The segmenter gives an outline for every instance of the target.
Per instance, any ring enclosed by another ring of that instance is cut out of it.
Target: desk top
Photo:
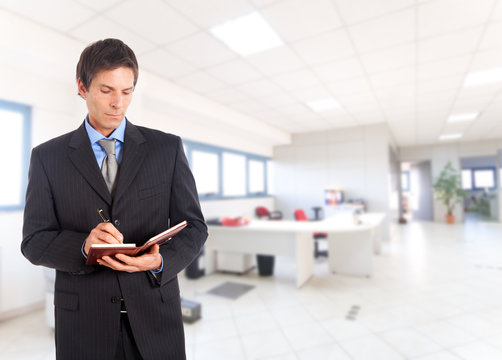
[[[354,222],[354,218],[352,214],[340,214],[334,215],[326,219],[319,221],[308,221],[278,220],[253,220],[247,225],[237,227],[219,226],[209,226],[210,230],[234,231],[232,230],[244,231],[291,232],[297,233],[308,232],[327,232],[331,233],[342,232],[352,232],[368,230],[380,226],[386,215],[383,213],[366,213],[359,215],[362,223],[357,225]]]

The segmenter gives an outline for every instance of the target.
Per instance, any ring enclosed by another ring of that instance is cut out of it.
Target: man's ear
[[[82,97],[85,100],[87,96],[87,90],[84,84],[80,78],[79,77],[77,81],[78,89],[78,95]]]

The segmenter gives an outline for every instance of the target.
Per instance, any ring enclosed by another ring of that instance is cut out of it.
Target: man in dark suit
[[[186,359],[177,274],[197,256],[207,237],[207,229],[201,212],[194,180],[185,157],[181,139],[176,136],[131,124],[125,116],[138,76],[138,65],[133,51],[120,40],[107,39],[92,44],[84,50],[77,66],[78,93],[87,103],[88,115],[80,128],[35,147],[32,152],[24,218],[22,253],[34,264],[56,269],[55,295],[56,355],[58,359],[85,360],[112,359]],[[186,219],[189,225],[164,245],[151,247],[148,253],[134,258],[123,255],[105,257],[95,266],[84,265],[90,245],[123,242],[141,244],[154,235]],[[101,221],[96,209],[102,209],[109,222]]]

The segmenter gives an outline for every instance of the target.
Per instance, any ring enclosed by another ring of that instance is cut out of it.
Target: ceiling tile
[[[277,109],[284,106],[288,106],[297,102],[298,101],[291,96],[287,94],[278,94],[276,95],[271,95],[260,98],[259,100],[263,103],[267,105],[272,108]]]
[[[203,28],[208,28],[212,26],[252,12],[255,9],[245,0],[206,0],[202,1],[198,0],[163,0],[167,3],[189,18],[198,25]]]
[[[377,93],[381,89],[389,88],[402,87],[407,86],[412,87],[415,82],[415,69],[411,67],[390,71],[369,76],[370,82],[373,88],[377,90]]]
[[[207,69],[208,73],[209,73],[217,78],[226,82],[233,85],[241,84],[249,81],[256,80],[262,78],[262,75],[256,70],[241,59],[237,59],[217,66],[211,67]]]
[[[356,78],[347,80],[331,82],[327,83],[328,88],[329,88],[336,98],[353,95],[357,96],[361,93],[366,93],[370,92],[370,86],[368,81],[366,77],[360,77]]]
[[[232,87],[233,88],[227,88],[220,90],[212,91],[204,95],[220,103],[225,104],[230,104],[230,103],[242,101],[250,99],[249,96]]]
[[[268,95],[281,93],[283,90],[277,85],[271,81],[266,79],[261,79],[261,80],[245,83],[236,87],[236,90],[243,93],[256,98],[266,96]]]
[[[476,49],[483,31],[483,27],[477,27],[466,30],[456,32],[419,41],[418,44],[418,62],[421,63],[459,56],[473,53]]]
[[[145,0],[141,2],[137,2],[133,0],[129,0],[121,3],[108,10],[104,13],[107,17],[124,26],[129,27],[142,36],[159,45],[163,45],[197,32],[198,28],[183,16],[174,10],[161,0]]]
[[[122,1],[123,0],[77,0],[79,3],[94,10],[99,12],[104,10]]]
[[[268,76],[274,75],[294,70],[297,70],[304,67],[304,65],[300,58],[291,50],[287,47],[282,46],[250,56],[246,57],[245,61],[257,68],[262,73]]]
[[[486,29],[479,47],[481,50],[494,49],[502,49],[502,36],[499,35],[502,34],[502,21],[497,22],[489,24]]]
[[[1,7],[12,11],[22,16],[33,20],[50,28],[62,31],[67,31],[89,19],[96,13],[80,4],[72,1],[60,0],[48,0],[44,1],[32,0],[26,0],[22,1],[14,0],[1,0]]]
[[[405,10],[399,12],[353,26],[349,26],[348,30],[351,35],[358,52],[362,54],[366,52],[388,48],[406,44],[415,40],[415,15],[414,10]]]
[[[414,5],[414,0],[380,0],[376,1],[360,0],[335,0],[336,3],[345,23],[349,25],[384,15],[385,14],[406,8]]]
[[[361,55],[361,59],[368,74],[372,74],[401,68],[415,65],[416,58],[415,55],[415,51],[416,45],[410,45],[400,46],[389,49],[374,52]]]
[[[185,75],[196,70],[193,66],[181,60],[175,56],[163,50],[155,50],[137,57],[140,68],[143,68],[155,74],[168,78],[172,78]]]
[[[232,103],[230,106],[238,111],[252,116],[255,112],[261,112],[269,110],[268,106],[256,100],[252,99],[248,100],[246,100],[239,102]]]
[[[455,75],[463,76],[465,75],[471,61],[471,56],[462,56],[459,57],[436,61],[418,65],[417,70],[417,75],[418,81],[427,80],[435,81],[447,77],[451,77]]]
[[[102,16],[97,16],[92,19],[75,28],[69,32],[69,34],[89,44],[98,40],[109,38],[115,38],[120,39],[130,47],[134,51],[137,56],[154,49],[156,45],[126,28],[114,23],[110,20]]]
[[[177,41],[166,46],[166,49],[183,59],[198,67],[202,68],[219,64],[234,59],[238,55],[223,44],[205,32],[200,32],[178,41]]]
[[[202,93],[203,94],[224,88],[229,85],[225,82],[215,78],[205,72],[201,71],[197,71],[186,76],[176,78],[174,81],[178,84],[182,86],[190,89],[198,93]]]
[[[494,1],[490,0],[478,0],[474,1],[468,0],[438,0],[418,6],[418,35],[419,39],[469,27],[484,24],[489,18]]]
[[[500,1],[496,1],[496,4],[494,9],[491,15],[491,19],[494,20],[502,20],[502,4]]]
[[[501,67],[502,61],[502,49],[496,49],[492,50],[479,51],[475,55],[472,64],[469,71],[478,71]]]
[[[354,49],[345,29],[336,31],[331,31],[320,35],[296,42],[291,45],[305,62],[309,65],[314,65],[324,63],[335,60],[346,58],[354,55]]]
[[[278,75],[271,77],[271,80],[282,88],[287,91],[299,89],[307,87],[320,86],[321,83],[312,71],[308,70],[301,70]]]
[[[455,93],[458,88],[462,86],[464,79],[464,75],[458,75],[456,76],[444,77],[436,79],[432,78],[428,78],[427,80],[418,79],[417,88],[417,96],[432,94],[434,96],[439,93]]]
[[[321,99],[329,98],[333,97],[327,87],[323,86],[318,86],[314,87],[306,88],[295,90],[290,92],[291,95],[300,101],[305,102]]]
[[[304,0],[286,0],[273,4],[261,10],[264,16],[268,19],[270,23],[286,41],[291,42],[317,35],[341,26],[339,18],[334,6],[330,0],[309,0],[307,5]]]
[[[252,3],[256,6],[260,7],[264,7],[270,5],[279,1],[282,1],[280,0],[251,0]]]
[[[363,69],[360,63],[358,58],[354,57],[346,60],[333,62],[326,64],[313,67],[314,72],[318,75],[319,79],[324,83],[329,83],[338,81],[346,79],[356,78],[360,77],[364,75]]]

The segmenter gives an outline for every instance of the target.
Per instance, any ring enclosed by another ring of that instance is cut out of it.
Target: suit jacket
[[[207,229],[201,212],[194,180],[188,165],[180,137],[137,126],[127,122],[124,141],[123,158],[118,174],[115,195],[112,199],[96,160],[84,124],[74,131],[47,142],[33,149],[31,160],[24,218],[22,252],[32,263],[56,269],[55,295],[56,339],[56,354],[58,359],[112,359],[117,345],[120,321],[120,297],[124,298],[130,322],[137,345],[144,359],[185,359],[184,335],[177,275],[198,255],[207,237]],[[101,266],[87,266],[81,248],[90,231],[101,221],[96,211],[100,207],[124,236],[124,242],[141,244],[154,235],[183,220],[188,220],[188,226],[170,241],[160,247],[164,265],[159,282],[149,271],[133,273],[120,272]]]

